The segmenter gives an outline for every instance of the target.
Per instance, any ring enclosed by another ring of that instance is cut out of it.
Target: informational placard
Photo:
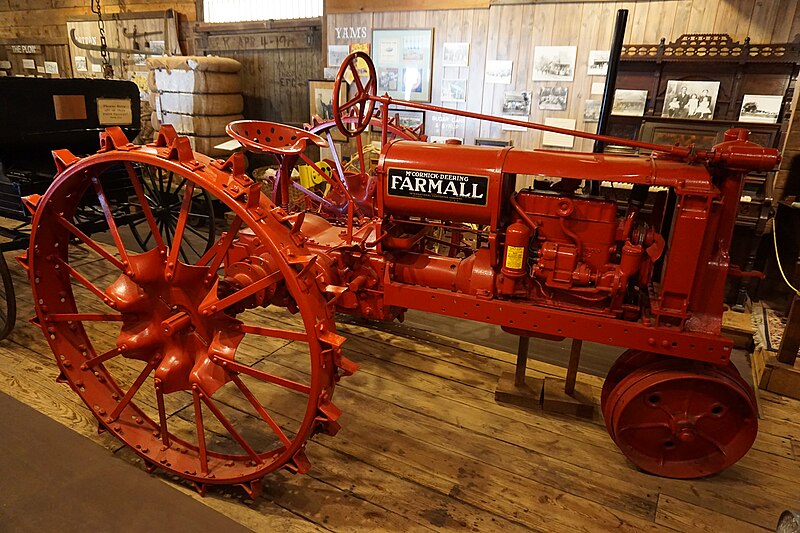
[[[432,58],[433,29],[393,30],[375,29],[373,33],[373,60],[376,69],[378,94],[388,93],[392,97],[406,100],[430,102],[431,98]]]
[[[119,126],[132,124],[132,108],[130,99],[126,98],[97,98],[97,114],[100,125],[117,125]]]
[[[36,65],[34,60],[32,59],[24,59],[22,60],[23,68],[25,69],[36,70]]]

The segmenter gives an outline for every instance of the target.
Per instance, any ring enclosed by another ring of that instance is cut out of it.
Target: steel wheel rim
[[[63,375],[103,425],[126,443],[149,464],[159,467],[201,484],[218,483],[242,483],[260,479],[264,474],[283,466],[293,471],[306,471],[307,463],[303,451],[306,440],[316,431],[335,432],[337,412],[330,402],[336,375],[333,359],[338,349],[337,341],[323,340],[323,332],[333,333],[333,320],[325,314],[325,300],[318,292],[302,293],[296,277],[297,269],[283,260],[279,266],[289,292],[296,297],[308,339],[311,377],[307,392],[308,399],[304,414],[292,439],[280,448],[257,453],[255,457],[246,453],[235,456],[216,452],[206,447],[207,468],[201,468],[201,444],[188,442],[161,430],[161,421],[157,422],[132,401],[122,408],[117,419],[112,416],[130,390],[123,390],[105,367],[87,335],[84,320],[89,321],[76,308],[71,283],[76,277],[69,274],[67,251],[69,238],[74,236],[56,218],[70,219],[80,193],[91,187],[83,173],[111,163],[144,161],[167,168],[208,190],[220,189],[212,180],[220,181],[219,172],[211,167],[211,160],[199,154],[194,155],[206,168],[192,171],[161,156],[131,152],[93,155],[77,163],[59,176],[40,202],[34,220],[28,266],[36,304],[37,318],[47,337]],[[282,257],[279,247],[286,244],[270,240],[268,230],[289,231],[273,217],[256,220],[252,210],[226,196],[217,196],[261,237],[263,245],[276,257]],[[195,412],[200,402],[213,401],[203,390],[192,390]],[[130,255],[135,261],[123,266],[132,271],[137,268],[135,259],[151,254],[159,255],[157,249],[144,254]],[[41,280],[58,279],[59,287],[44,287]],[[264,198],[258,210],[271,209]],[[37,231],[40,227],[57,229],[57,231]],[[68,321],[69,314],[82,316]],[[162,434],[170,435],[166,444]],[[105,317],[101,321],[117,320]]]
[[[644,471],[661,476],[684,479],[702,477],[716,473],[732,465],[745,455],[752,445],[757,435],[757,414],[751,395],[741,384],[727,376],[725,372],[706,366],[696,366],[690,371],[672,367],[653,365],[649,368],[641,369],[621,381],[610,398],[613,406],[609,429],[612,437],[626,457]]]

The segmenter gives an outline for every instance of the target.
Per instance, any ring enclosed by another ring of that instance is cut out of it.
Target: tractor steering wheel
[[[337,127],[342,134],[348,137],[354,137],[362,133],[370,123],[375,103],[374,98],[377,92],[377,80],[374,65],[368,54],[358,51],[348,55],[338,71],[334,84],[332,103],[333,118]],[[340,105],[341,87],[345,72],[349,69],[353,76],[357,91],[355,96]],[[343,120],[343,116],[353,108],[357,109],[357,120],[348,129]],[[357,66],[359,58],[367,64],[368,76],[366,84],[360,79]]]

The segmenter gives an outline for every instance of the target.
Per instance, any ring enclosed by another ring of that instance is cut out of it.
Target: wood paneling
[[[301,23],[286,21],[275,26],[248,23],[222,25],[196,24],[196,47],[199,52],[230,57],[242,63],[242,81],[245,104],[244,115],[249,118],[284,123],[300,127],[310,119],[308,88],[308,80],[322,79],[322,66],[324,62],[321,43],[321,19]],[[270,43],[273,37],[280,38],[285,47],[269,49],[236,49],[253,47],[241,45],[237,35],[262,36]],[[300,36],[290,45],[288,35]]]
[[[68,18],[90,15],[89,0],[9,0],[0,3],[0,39],[26,39],[55,38],[67,45],[68,37],[66,22]],[[169,2],[149,2],[145,0],[102,0],[103,14],[109,18],[116,13],[132,13],[173,9],[194,21],[195,17],[195,0],[176,0]]]
[[[349,44],[353,42],[371,42],[372,29],[391,28],[434,28],[434,61],[432,103],[440,106],[441,78],[456,75],[468,80],[467,103],[447,105],[494,115],[500,114],[504,92],[509,91],[530,91],[533,97],[530,120],[541,123],[548,117],[575,118],[578,128],[593,131],[597,125],[583,122],[583,108],[585,100],[600,98],[589,94],[592,82],[602,82],[605,78],[586,75],[586,65],[590,49],[609,49],[616,10],[624,8],[630,10],[625,42],[630,43],[656,43],[663,37],[669,42],[686,33],[729,33],[734,40],[742,41],[749,36],[754,43],[791,41],[800,31],[800,0],[780,2],[769,0],[701,0],[549,2],[483,2],[490,7],[476,8],[475,2],[459,3],[458,7],[470,9],[413,10],[415,6],[433,7],[433,3],[422,0],[404,3],[404,7],[364,0],[344,0],[327,4],[327,44]],[[564,83],[569,89],[568,108],[562,112],[539,110],[537,105],[539,89],[559,83],[531,81],[534,46],[577,45],[577,61],[574,82]],[[429,135],[452,135],[464,138],[465,143],[472,143],[476,137],[494,137],[513,138],[517,147],[540,148],[539,132],[502,132],[499,125],[482,123],[443,128],[436,116],[427,116],[425,129]],[[470,67],[460,69],[441,67],[442,43],[451,41],[470,41]],[[514,61],[511,85],[483,84],[483,70],[487,61],[497,59]],[[367,39],[337,38],[335,27],[367,27]],[[591,142],[576,140],[575,149],[591,149]]]

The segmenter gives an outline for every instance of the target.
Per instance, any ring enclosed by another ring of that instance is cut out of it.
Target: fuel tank
[[[423,143],[414,141],[395,141],[383,151],[377,171],[379,182],[378,206],[381,216],[411,217],[486,225],[496,228],[500,217],[504,199],[513,193],[515,182],[514,176],[504,176],[502,169],[509,147],[502,148]]]

